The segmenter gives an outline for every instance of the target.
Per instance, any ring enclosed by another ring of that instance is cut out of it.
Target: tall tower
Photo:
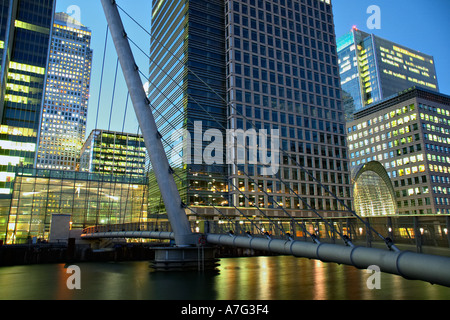
[[[153,107],[159,110],[155,113],[155,120],[165,142],[171,142],[176,129],[185,129],[193,134],[194,130],[194,123],[202,127],[202,133],[209,129],[227,128],[226,81],[226,63],[224,1],[219,0],[203,1],[162,1],[153,1],[150,77],[149,97]],[[180,157],[173,157],[172,151],[167,147],[169,160],[176,173],[174,177],[179,187],[179,191],[183,202],[191,204],[206,205],[207,202],[219,205],[225,201],[218,193],[227,190],[227,181],[228,169],[225,163],[212,166],[207,165],[202,161],[191,161],[182,164]],[[150,202],[157,207],[161,203],[157,184],[150,182]],[[197,152],[202,153],[205,143],[199,141],[203,146],[199,150],[189,146],[192,159]],[[157,212],[161,208],[153,207],[153,212]]]
[[[372,104],[380,101],[414,86],[438,92],[439,90],[434,60],[431,56],[379,37],[373,34],[369,34],[354,27],[350,32],[339,38],[337,42],[342,88],[345,96],[344,101],[346,116],[350,122],[353,118],[353,113],[357,112]]]
[[[5,0],[0,3],[1,11],[0,46],[1,50],[0,101],[0,194],[7,195],[11,193],[11,187],[15,177],[15,167],[19,165],[33,167],[37,145],[37,141],[42,103],[43,99],[49,48],[55,0],[41,0],[37,1],[27,0]]]
[[[338,64],[331,3],[327,0],[269,1],[208,1],[192,0],[177,4],[165,1],[154,1],[153,8],[150,78],[150,100],[154,108],[167,117],[158,119],[163,137],[170,139],[171,123],[186,127],[192,137],[196,136],[188,125],[201,118],[204,132],[209,128],[219,129],[268,131],[270,138],[277,130],[280,134],[279,167],[271,175],[263,174],[264,164],[259,157],[257,163],[229,163],[225,166],[181,164],[180,168],[186,169],[186,199],[189,206],[206,205],[216,199],[216,205],[241,207],[251,216],[257,215],[256,206],[272,216],[285,216],[279,207],[288,210],[293,217],[315,217],[312,208],[329,217],[342,215],[347,209],[313,180],[318,180],[351,207],[350,180],[345,134],[345,122],[342,108]],[[179,104],[179,112],[170,104],[171,99]],[[161,70],[161,66],[170,71],[169,75]],[[176,89],[176,83],[181,83],[182,87]],[[227,195],[224,203],[220,195]],[[168,123],[167,119],[176,119]]]
[[[47,76],[44,105],[41,120],[38,151],[36,161],[36,168],[67,170],[76,170],[86,133],[86,123],[91,75],[91,69],[93,52],[90,47],[91,39],[91,31],[66,13],[56,13],[53,25],[53,31]]]

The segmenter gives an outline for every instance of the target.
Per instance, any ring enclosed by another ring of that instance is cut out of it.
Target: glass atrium
[[[58,171],[18,168],[11,201],[11,210],[0,215],[0,239],[9,244],[26,243],[30,238],[47,239],[50,229],[51,218],[53,214],[71,214],[71,229],[81,229],[91,226],[124,223],[147,222],[147,202],[148,184],[147,178],[139,178],[127,176],[118,176],[70,171]]]
[[[366,164],[354,167],[352,170],[352,175],[354,198],[354,204],[356,213],[360,216],[364,217],[393,215],[397,213],[394,189],[387,173],[382,164],[375,161],[373,161]]]

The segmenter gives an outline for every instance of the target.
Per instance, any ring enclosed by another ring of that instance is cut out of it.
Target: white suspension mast
[[[147,97],[139,74],[139,70],[137,66],[115,1],[113,0],[101,0],[109,28],[120,63],[130,95],[137,118],[140,126],[153,168],[154,173],[160,190],[175,237],[176,246],[188,246],[197,244],[199,235],[192,232],[184,207],[173,176],[173,171],[169,164],[161,139],[162,138],[157,128],[150,106],[150,102]]]

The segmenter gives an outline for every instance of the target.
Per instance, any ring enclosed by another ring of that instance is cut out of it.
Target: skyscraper
[[[348,120],[352,120],[353,113],[359,111],[371,104],[396,94],[413,86],[421,87],[438,92],[439,91],[434,60],[432,56],[422,53],[362,31],[354,27],[349,33],[339,38],[337,42],[341,78],[346,116]]]
[[[227,127],[226,86],[226,61],[224,2],[219,0],[205,1],[153,1],[151,55],[149,97],[152,104],[158,111],[155,120],[165,142],[170,144],[173,132],[177,129],[186,129],[190,132],[194,132],[194,122],[201,123],[204,130]],[[178,184],[181,197],[184,203],[205,204],[209,201],[217,205],[227,200],[220,197],[217,191],[226,191],[228,170],[226,164],[210,166],[201,161],[196,163],[184,164],[174,159],[171,155],[170,146],[166,145],[171,165],[177,173],[174,177]],[[150,203],[156,207],[161,203],[158,186],[151,182],[150,195]],[[157,212],[159,208],[154,207],[152,211]],[[195,76],[200,75],[201,81]],[[166,31],[173,28],[173,32]]]
[[[150,77],[150,100],[159,115],[157,121],[162,135],[169,140],[174,124],[179,128],[185,127],[194,136],[192,123],[200,120],[204,131],[210,128],[221,130],[225,128],[235,130],[267,130],[270,136],[278,130],[280,134],[280,167],[271,175],[263,174],[264,163],[259,157],[257,163],[230,163],[215,165],[180,163],[176,167],[186,175],[179,174],[183,187],[182,192],[188,204],[195,207],[209,204],[243,207],[245,212],[258,216],[256,206],[273,216],[285,216],[279,207],[286,209],[295,217],[314,217],[311,207],[326,216],[339,216],[347,209],[313,180],[317,179],[327,186],[329,191],[335,194],[351,207],[349,170],[345,134],[345,122],[341,102],[337,56],[331,2],[322,0],[240,1],[208,1],[193,0],[181,3],[154,0],[153,7]],[[195,155],[197,151],[194,147],[190,155]],[[171,72],[163,72],[161,65]],[[182,83],[178,89],[175,83]],[[276,150],[269,150],[270,155]]]
[[[32,1],[28,0],[6,0],[1,2],[0,40],[2,51],[0,85],[0,117],[1,121],[0,136],[0,194],[10,194],[11,183],[15,176],[15,166],[19,165],[32,167],[34,163],[44,89],[55,0],[49,0]]]
[[[44,106],[42,112],[36,166],[38,168],[66,170],[75,170],[85,138],[86,130],[86,124],[91,74],[92,52],[90,48],[91,38],[91,31],[66,13],[56,13],[53,25],[53,30],[46,85]]]

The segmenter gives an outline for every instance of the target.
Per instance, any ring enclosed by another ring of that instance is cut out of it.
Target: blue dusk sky
[[[450,96],[450,39],[448,35],[450,31],[450,20],[447,16],[450,12],[450,0],[332,0],[336,33],[337,38],[350,31],[353,26],[367,32],[434,57],[435,61],[440,92]],[[57,0],[56,12],[66,12],[75,17],[79,16],[82,23],[92,30],[92,47],[94,51],[87,129],[87,136],[95,127],[96,121],[98,129],[108,129],[117,56],[109,36],[101,94],[99,94],[106,29],[106,20],[99,0]],[[119,68],[114,99],[112,121],[110,126],[111,130],[121,131],[127,95],[127,91],[121,70]],[[117,2],[143,26],[150,30],[151,0],[117,0]],[[122,15],[127,33],[144,51],[149,52],[150,37],[128,18]],[[373,15],[367,12],[368,8],[373,5],[380,7],[380,29],[369,29],[366,21]],[[131,104],[129,102],[126,120],[125,131],[133,133],[137,132],[137,124]],[[142,71],[146,74],[148,70],[148,59],[132,45],[137,63]],[[68,10],[74,5],[80,8],[78,12]]]

